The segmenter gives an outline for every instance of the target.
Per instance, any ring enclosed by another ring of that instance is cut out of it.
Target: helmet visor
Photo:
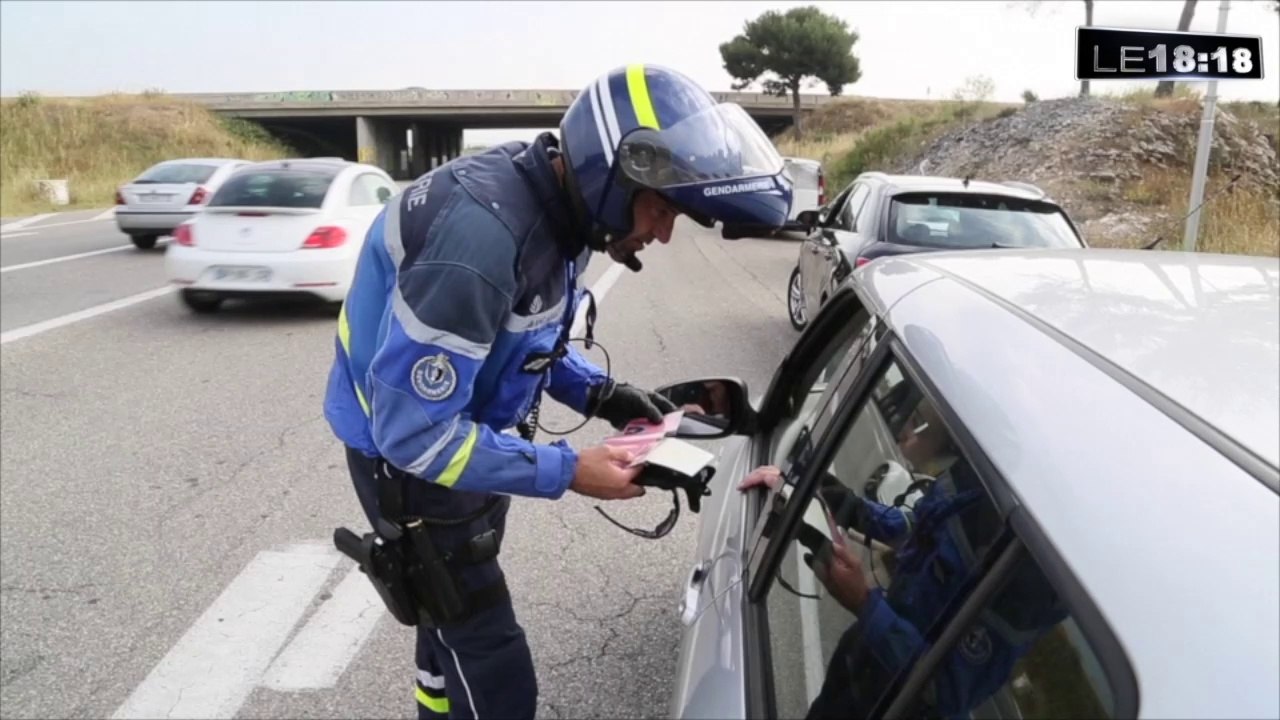
[[[640,128],[628,134],[620,144],[617,160],[620,172],[633,183],[655,191],[694,184],[716,183],[747,178],[776,175],[784,169],[784,162],[771,141],[740,106],[729,102],[707,108],[664,129]]]

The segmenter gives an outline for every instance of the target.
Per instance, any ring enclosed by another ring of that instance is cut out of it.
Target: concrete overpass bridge
[[[399,90],[189,94],[176,96],[201,104],[218,114],[255,121],[306,155],[338,156],[375,164],[399,178],[414,177],[461,154],[463,129],[556,127],[579,90],[430,90],[415,87]],[[712,94],[719,100],[738,103],[770,134],[791,125],[792,99],[756,93],[724,92]],[[815,94],[801,96],[802,111],[808,112],[832,98]]]

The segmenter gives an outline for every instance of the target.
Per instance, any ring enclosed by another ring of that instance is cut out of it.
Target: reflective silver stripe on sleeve
[[[472,359],[483,359],[489,351],[490,344],[469,341],[454,334],[428,326],[420,320],[408,305],[397,282],[392,293],[393,314],[410,338],[421,344],[432,344]],[[384,240],[387,251],[398,273],[405,257],[405,253],[400,230],[400,208],[401,192],[388,201],[384,224]]]
[[[403,191],[393,196],[387,203],[384,218],[384,242],[390,258],[398,271],[405,255],[400,231],[400,220],[401,204],[403,197]]]
[[[397,285],[393,295],[393,315],[400,323],[408,337],[421,344],[435,345],[462,356],[477,360],[483,360],[489,352],[490,344],[470,341],[448,332],[431,327],[421,322],[405,300]]]
[[[412,475],[420,477],[439,454],[455,436],[460,422],[459,417],[455,415],[441,437],[421,455],[404,470]]]

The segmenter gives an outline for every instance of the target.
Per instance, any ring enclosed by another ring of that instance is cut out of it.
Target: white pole
[[[1200,206],[1203,200],[1204,190],[1211,147],[1216,105],[1217,80],[1209,80],[1200,128],[1194,167],[1189,205],[1189,213],[1185,224],[1183,250],[1189,252],[1195,251],[1200,221]],[[1216,33],[1225,33],[1229,6],[1229,0],[1221,0]]]

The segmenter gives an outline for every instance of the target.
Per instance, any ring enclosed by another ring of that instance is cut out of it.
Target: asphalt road
[[[336,555],[327,540],[338,524],[365,530],[338,447],[322,417],[321,406],[336,320],[323,310],[299,304],[231,304],[215,316],[192,316],[164,289],[163,248],[137,252],[100,211],[54,216],[17,229],[0,229],[0,703],[4,717],[404,717],[413,717],[413,636],[372,603],[362,577],[345,584],[353,563]],[[680,586],[691,564],[694,523],[686,510],[676,531],[662,541],[642,541],[607,524],[584,498],[570,494],[558,502],[515,499],[502,559],[539,670],[541,717],[665,717],[678,647]],[[601,303],[596,337],[608,347],[615,376],[645,386],[709,375],[741,376],[758,395],[796,337],[786,319],[784,290],[798,247],[782,241],[724,241],[683,225],[673,243],[648,249],[642,275],[623,272]],[[668,512],[670,496],[652,492],[644,499],[608,507],[623,522],[652,526]],[[586,447],[611,431],[598,421],[568,437],[575,447]],[[578,423],[570,413],[548,402],[542,423],[555,430]],[[599,257],[588,270],[589,285],[610,265]]]

